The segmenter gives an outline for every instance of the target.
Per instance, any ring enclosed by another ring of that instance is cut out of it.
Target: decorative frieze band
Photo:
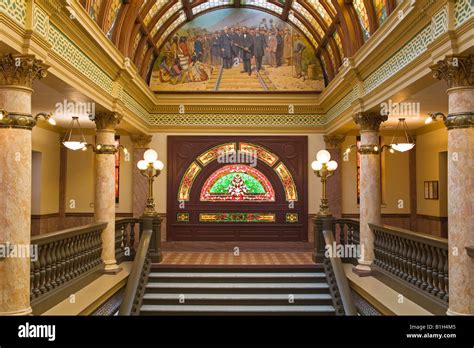
[[[472,112],[467,112],[463,113],[450,113],[446,118],[444,122],[444,123],[448,130],[452,129],[461,128],[467,128],[474,127],[474,113]]]
[[[376,144],[364,144],[359,146],[358,150],[357,150],[359,154],[365,155],[370,154],[378,154],[380,153],[380,149],[378,145]]]
[[[118,150],[116,146],[112,144],[97,144],[93,149],[94,153],[99,154],[115,155],[116,154]]]
[[[36,125],[36,121],[31,114],[13,113],[9,112],[6,116],[2,114],[0,121],[0,128],[9,128],[26,129],[30,130]]]

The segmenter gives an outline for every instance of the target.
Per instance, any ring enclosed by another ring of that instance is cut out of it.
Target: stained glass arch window
[[[255,168],[245,165],[236,164],[222,167],[210,175],[205,182],[201,190],[200,201],[223,202],[221,201],[236,202],[244,201],[257,202],[275,202],[275,192],[270,182],[264,174]]]

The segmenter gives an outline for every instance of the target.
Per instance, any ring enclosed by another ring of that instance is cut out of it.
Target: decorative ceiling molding
[[[165,1],[159,0],[154,2],[145,0],[135,1],[131,4],[126,3],[118,8],[108,0],[101,3],[98,9],[100,15],[90,16],[97,21],[107,36],[111,38],[118,48],[134,62],[143,78],[147,80],[153,62],[159,54],[160,47],[167,39],[171,35],[183,25],[191,21],[198,15],[202,15],[208,12],[231,7],[238,8],[249,8],[269,13],[293,25],[301,30],[314,47],[318,55],[325,55],[325,66],[331,70],[325,75],[332,80],[342,63],[341,59],[333,57],[345,57],[343,50],[354,54],[361,46],[362,29],[358,23],[363,20],[358,17],[363,13],[369,13],[370,29],[370,35],[380,26],[377,21],[375,8],[371,1],[358,0],[356,5],[351,1],[335,0],[314,0],[269,1],[263,0],[225,0],[199,1],[181,0]],[[385,0],[380,5],[386,16],[390,15],[395,8],[395,0]],[[327,45],[331,40],[333,34],[340,25],[341,47],[335,45]],[[117,18],[117,24],[112,29],[116,32],[109,32],[105,24],[109,18]],[[90,2],[82,2],[86,9],[90,14]],[[359,12],[355,10],[354,6],[358,6]],[[335,55],[334,50],[340,51]],[[118,13],[111,14],[111,10]]]

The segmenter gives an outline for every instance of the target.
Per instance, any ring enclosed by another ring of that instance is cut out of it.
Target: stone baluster
[[[445,285],[444,271],[444,267],[446,260],[444,259],[444,255],[442,250],[440,248],[436,248],[436,252],[438,256],[438,260],[439,260],[437,267],[438,273],[438,277],[439,291],[437,295],[439,298],[443,299],[446,294]]]
[[[426,246],[427,259],[426,260],[426,285],[424,288],[426,291],[431,292],[433,288],[433,274],[432,263],[433,261],[432,250],[430,246]]]
[[[431,265],[432,271],[432,278],[433,288],[431,291],[432,294],[436,296],[440,289],[439,289],[438,268],[438,264],[439,260],[438,259],[438,255],[436,251],[436,247],[432,246],[431,245],[432,261]]]

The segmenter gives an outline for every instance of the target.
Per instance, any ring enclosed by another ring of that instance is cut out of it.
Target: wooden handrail
[[[345,275],[341,259],[335,256],[326,258],[330,260],[332,275],[334,276],[337,288],[338,293],[341,300],[345,316],[353,316],[357,315],[357,311],[355,306],[353,300],[349,284],[346,276]],[[323,230],[323,234],[326,246],[327,247],[332,248],[335,243],[334,236],[332,230]],[[332,255],[336,255],[335,251]]]
[[[143,232],[139,244],[137,252],[127,284],[123,299],[119,311],[118,315],[131,315],[134,311],[134,305],[137,306],[136,300],[139,293],[139,289],[140,285],[145,286],[147,276],[148,276],[145,265],[150,262],[149,251],[151,238],[153,233],[153,219],[147,218],[144,221]]]
[[[415,241],[430,245],[441,248],[447,249],[448,239],[412,231],[396,227],[383,224],[380,225],[376,224],[369,223],[369,227],[373,230],[376,230],[393,235],[398,236]]]
[[[40,246],[46,244],[62,240],[73,237],[90,232],[102,230],[107,226],[107,222],[99,222],[90,224],[64,230],[47,233],[42,234],[31,237],[31,244]]]

